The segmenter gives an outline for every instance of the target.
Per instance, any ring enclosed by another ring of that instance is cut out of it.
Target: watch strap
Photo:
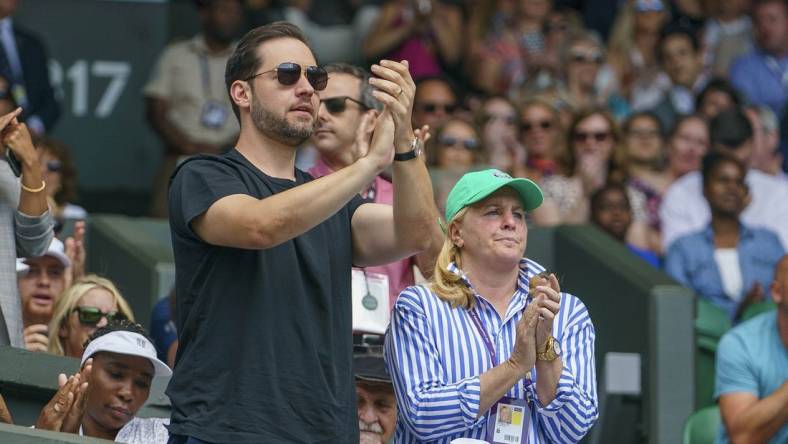
[[[394,161],[407,161],[413,159],[417,157],[417,150],[413,149],[413,150],[407,152],[401,153],[396,153],[394,156]]]

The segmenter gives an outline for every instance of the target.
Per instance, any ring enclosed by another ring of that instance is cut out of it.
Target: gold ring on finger
[[[402,95],[404,92],[404,91],[400,86],[399,91],[397,94],[398,97]]]

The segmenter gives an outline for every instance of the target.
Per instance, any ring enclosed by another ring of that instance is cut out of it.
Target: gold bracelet
[[[35,189],[26,187],[23,183],[19,183],[21,184],[21,188],[26,191],[32,193],[36,193],[40,192],[44,190],[46,186],[46,182],[42,180],[42,185],[38,188]]]

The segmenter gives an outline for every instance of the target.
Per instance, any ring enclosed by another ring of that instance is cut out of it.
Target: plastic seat
[[[696,337],[695,370],[695,405],[698,409],[709,406],[714,405],[713,395],[715,380],[715,355],[718,343],[723,334],[731,328],[731,323],[726,313],[718,307],[703,299],[697,299],[697,316],[695,322]]]
[[[776,309],[776,304],[770,300],[753,304],[747,307],[742,314],[742,322],[747,320],[760,314]]]
[[[721,309],[704,299],[698,298],[696,307],[697,307],[695,323],[695,328],[698,335],[719,339],[732,327],[731,322],[727,314]]]
[[[701,409],[696,411],[686,420],[683,431],[683,444],[713,444],[721,426],[721,419],[719,409],[716,405]]]

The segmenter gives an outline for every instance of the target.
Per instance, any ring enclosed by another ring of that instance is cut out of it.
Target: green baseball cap
[[[540,189],[533,181],[523,178],[513,178],[508,174],[496,169],[488,169],[482,171],[472,172],[464,174],[451,190],[448,196],[445,213],[445,219],[447,223],[463,208],[481,201],[501,188],[507,186],[513,189],[518,193],[526,211],[530,211],[540,206],[543,200],[543,195]]]

